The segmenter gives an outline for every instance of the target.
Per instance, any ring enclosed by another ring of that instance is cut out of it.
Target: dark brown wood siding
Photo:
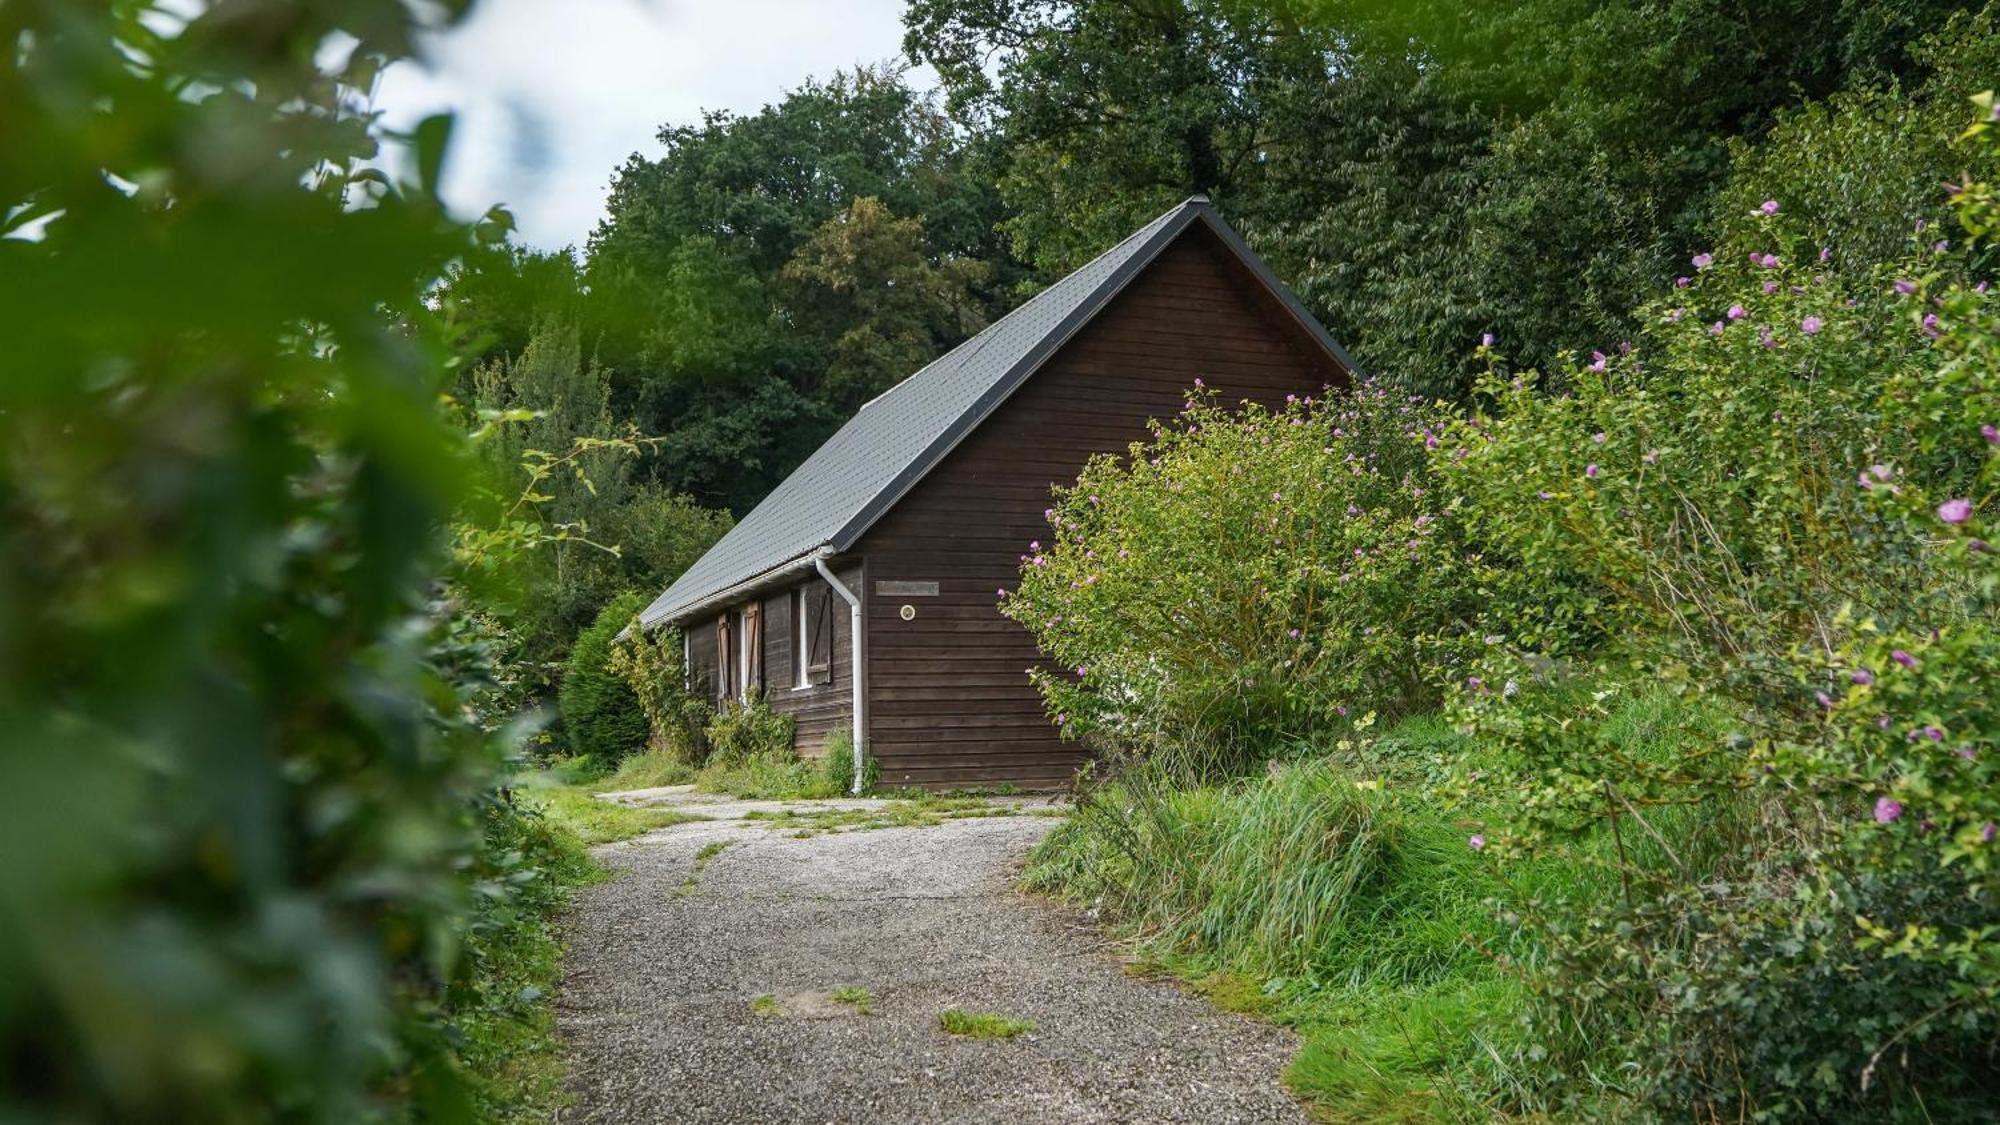
[[[763,596],[764,672],[767,697],[773,710],[796,718],[795,744],[801,755],[816,756],[823,752],[826,734],[851,725],[851,615],[847,603],[816,574],[792,584],[770,591]],[[795,596],[804,591],[816,619],[831,627],[821,640],[813,640],[813,649],[824,651],[828,667],[802,687],[798,686]],[[862,567],[858,561],[833,566],[836,575],[859,595],[862,588]]]
[[[1226,401],[1280,402],[1288,393],[1311,394],[1345,376],[1211,234],[1198,226],[1170,247],[866,534],[855,551],[867,560],[866,632],[869,741],[885,784],[938,786],[1006,782],[1037,786],[1067,783],[1082,757],[1077,745],[1059,740],[1026,674],[1041,658],[1029,633],[997,612],[997,589],[1016,585],[1020,557],[1031,540],[1048,537],[1044,513],[1056,483],[1072,483],[1091,453],[1116,452],[1147,436],[1147,420],[1172,416],[1197,377]],[[936,596],[881,592],[882,582],[937,582]]]

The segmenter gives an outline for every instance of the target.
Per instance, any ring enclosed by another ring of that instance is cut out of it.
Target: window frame
[[[793,691],[806,691],[815,686],[812,681],[810,668],[811,640],[809,617],[810,611],[808,589],[804,584],[794,588],[792,599],[795,638],[792,653],[794,666]]]

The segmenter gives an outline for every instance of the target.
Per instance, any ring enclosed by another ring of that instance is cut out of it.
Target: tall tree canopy
[[[933,100],[917,93],[891,68],[865,68],[821,82],[811,80],[756,114],[709,113],[699,125],[667,126],[659,136],[667,151],[657,159],[635,156],[615,175],[606,218],[590,239],[583,280],[589,291],[588,341],[611,374],[615,409],[645,431],[668,439],[643,470],[652,480],[739,513],[755,503],[860,404],[982,325],[1022,272],[1011,264],[999,234],[1000,196],[967,169],[967,142]]]
[[[1538,0],[1509,6],[1365,0],[912,0],[905,50],[939,70],[955,112],[986,135],[1016,253],[1050,274],[1067,269],[1189,191],[1210,192],[1366,366],[1432,391],[1462,389],[1474,340],[1490,330],[1526,359],[1602,343],[1630,330],[1628,311],[1686,255],[1729,164],[1731,139],[1762,136],[1781,107],[1861,81],[1912,72],[1911,41],[1966,5],[1958,0],[1909,0],[1888,4],[1786,0],[1749,7],[1712,0]]]

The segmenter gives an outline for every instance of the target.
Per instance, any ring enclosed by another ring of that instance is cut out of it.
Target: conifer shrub
[[[566,662],[558,699],[566,733],[574,753],[587,756],[602,768],[613,768],[626,757],[644,751],[651,732],[647,714],[631,683],[614,664],[615,641],[644,605],[644,595],[630,591],[613,599],[576,641]]]

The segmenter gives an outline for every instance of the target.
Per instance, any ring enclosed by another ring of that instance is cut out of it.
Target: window
[[[809,667],[811,655],[811,627],[809,619],[807,589],[804,585],[793,591],[794,631],[794,641],[792,655],[795,689],[805,689],[810,687],[812,682]]]
[[[739,699],[747,700],[751,690],[752,650],[753,646],[751,616],[745,611],[737,611],[736,616],[737,625],[736,634],[738,638],[737,651],[738,662],[737,691]]]

